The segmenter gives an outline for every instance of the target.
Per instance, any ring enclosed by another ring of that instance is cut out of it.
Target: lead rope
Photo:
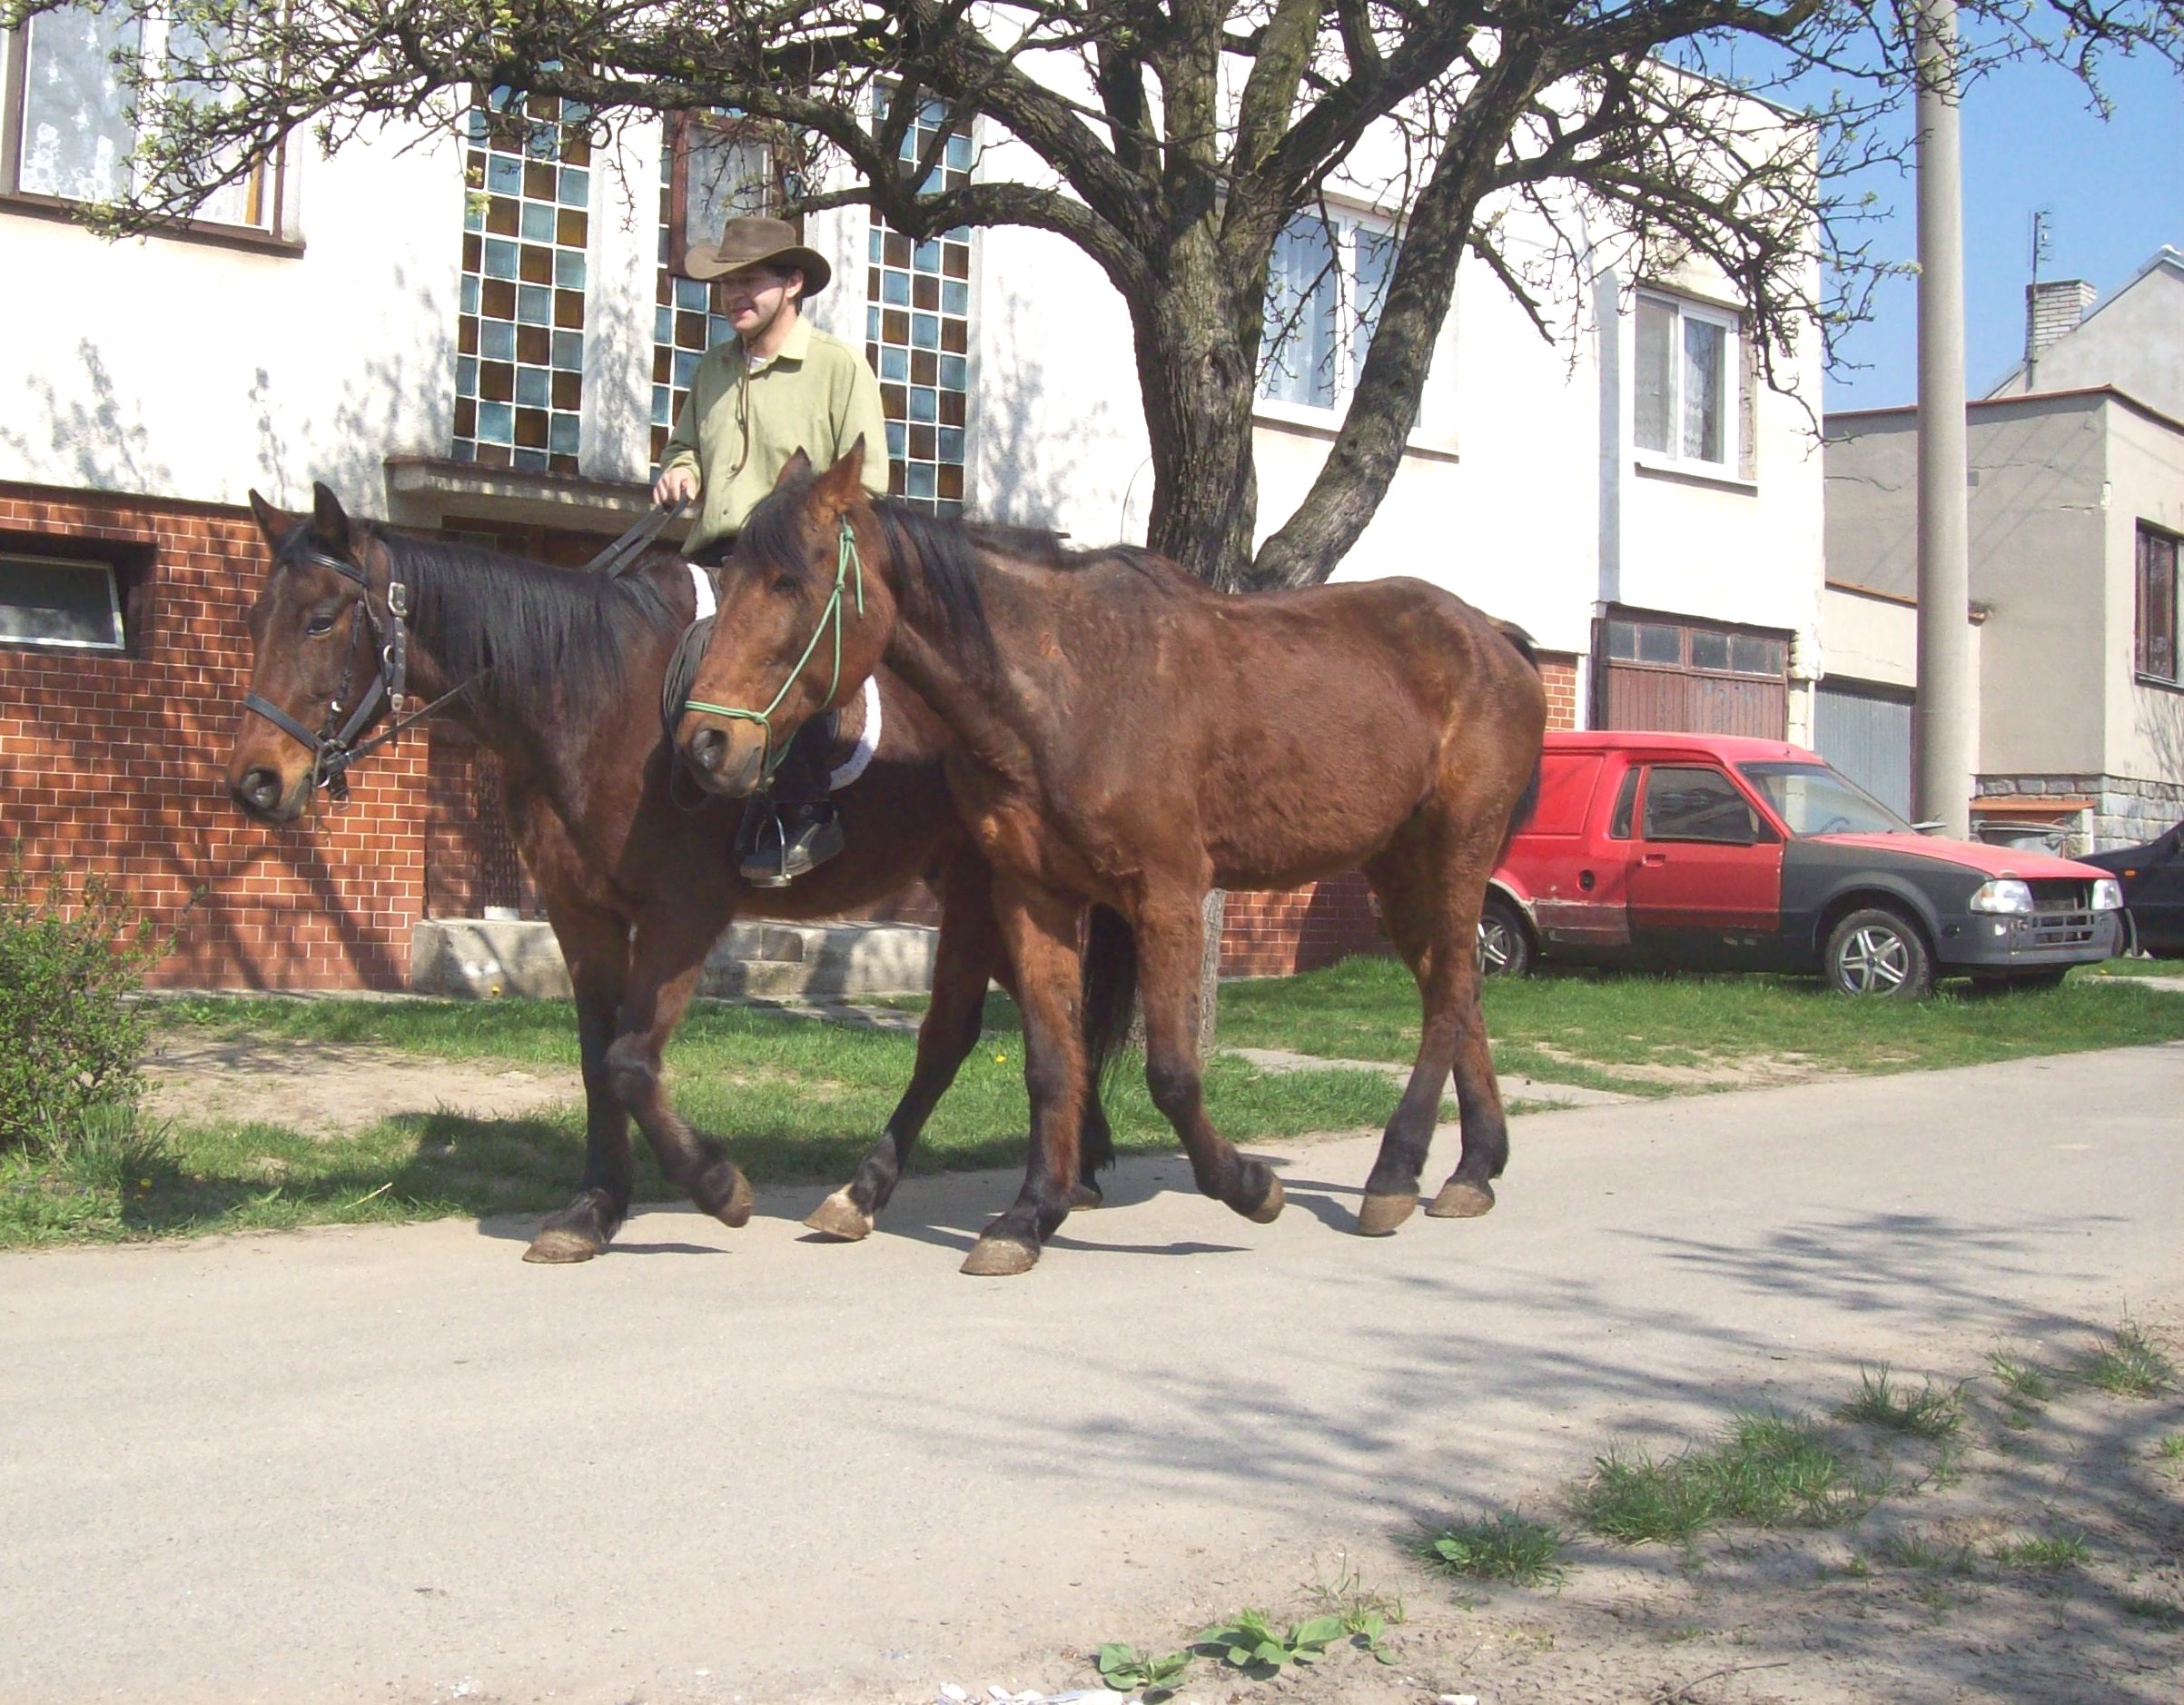
[[[776,753],[770,719],[795,685],[832,624],[832,678],[824,703],[832,701],[839,684],[845,594],[853,569],[856,616],[861,619],[864,613],[862,560],[849,519],[842,520],[835,584],[810,639],[781,688],[763,711],[722,706],[687,698],[682,708],[727,719],[755,721],[761,729],[765,744],[761,782],[769,782],[786,753],[786,745]]]

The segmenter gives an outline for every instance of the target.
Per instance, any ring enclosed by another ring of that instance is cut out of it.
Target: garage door
[[[1908,818],[1912,812],[1912,697],[1910,691],[1861,683],[1829,681],[1815,691],[1815,747],[1829,762],[1883,803]]]
[[[1596,624],[1595,726],[1611,729],[1647,729],[1787,739],[1787,632],[1708,623],[1681,617],[1617,610]]]

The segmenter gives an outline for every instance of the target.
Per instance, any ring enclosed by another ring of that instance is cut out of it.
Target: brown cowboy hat
[[[831,266],[819,253],[799,243],[795,228],[786,221],[753,215],[727,220],[718,243],[695,243],[687,251],[683,272],[694,280],[712,280],[747,266],[764,264],[801,271],[804,276],[803,298],[807,299],[822,292],[831,279]]]

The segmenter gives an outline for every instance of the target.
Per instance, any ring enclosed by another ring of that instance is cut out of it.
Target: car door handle
[[[1643,855],[1641,864],[1648,867],[1656,867],[1665,866],[1667,861],[1666,855],[1662,853],[1649,853]]]

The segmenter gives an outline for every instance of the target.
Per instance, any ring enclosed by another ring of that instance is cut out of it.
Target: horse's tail
[[[1529,778],[1513,807],[1497,862],[1506,856],[1510,843],[1527,825],[1537,804],[1541,789],[1544,751],[1536,758]],[[1494,625],[1537,677],[1541,670],[1533,637],[1518,624],[1496,618]]]
[[[1097,1105],[1129,1042],[1137,994],[1139,968],[1134,934],[1123,917],[1103,906],[1092,907],[1082,966],[1083,1038],[1090,1077],[1091,1102],[1083,1126],[1082,1158],[1085,1175],[1112,1165],[1115,1159],[1109,1127]]]

